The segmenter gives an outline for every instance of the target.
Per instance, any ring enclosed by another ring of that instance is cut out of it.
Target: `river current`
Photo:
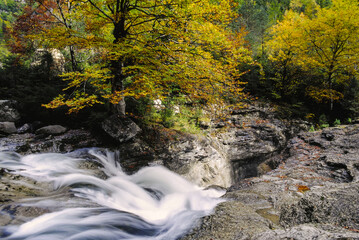
[[[96,240],[143,239],[173,240],[178,239],[191,229],[200,218],[211,213],[216,205],[224,200],[220,198],[225,192],[212,189],[205,190],[193,184],[162,166],[145,167],[133,174],[129,175],[122,170],[115,153],[94,149],[88,149],[68,154],[48,153],[23,156],[14,153],[0,152],[0,167],[11,173],[33,179],[40,183],[47,195],[26,199],[22,204],[35,207],[45,208],[47,212],[20,225],[4,226],[0,228],[2,234],[1,239],[54,240],[77,240],[92,239]],[[86,161],[95,161],[99,169],[88,169],[81,167]],[[88,153],[86,158],[82,157],[84,151]],[[34,185],[29,187],[39,187]]]

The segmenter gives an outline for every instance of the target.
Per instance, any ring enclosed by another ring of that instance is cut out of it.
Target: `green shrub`
[[[337,126],[341,125],[341,121],[338,119],[336,119],[333,124],[333,126]]]

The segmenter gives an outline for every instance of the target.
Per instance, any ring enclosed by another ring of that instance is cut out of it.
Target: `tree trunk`
[[[123,82],[125,77],[124,76],[122,72],[123,67],[124,65],[122,61],[120,60],[114,60],[112,63],[112,72],[114,76],[113,75],[112,84],[112,93],[114,93],[117,91],[123,91],[124,89]],[[123,97],[118,103],[114,105],[114,109],[119,116],[121,117],[125,117],[126,113],[126,105],[125,100]]]
[[[79,70],[78,68],[76,59],[74,50],[73,46],[69,46],[70,55],[72,68],[73,71],[77,71]]]
[[[112,93],[124,91],[124,84],[125,77],[123,73],[124,63],[124,58],[120,58],[111,62],[111,70],[113,75],[112,84]],[[122,16],[119,20],[119,21],[114,24],[114,29],[113,34],[114,38],[115,38],[113,42],[114,44],[118,44],[119,43],[125,39],[127,34],[125,28],[125,18],[123,13]],[[114,106],[114,108],[117,114],[121,117],[125,117],[126,113],[126,105],[124,97]]]
[[[331,64],[329,70],[328,79],[330,94],[330,111],[334,110],[333,109],[333,105],[334,101],[333,98],[333,94],[332,90],[333,86],[331,85],[333,85],[333,81],[332,79],[333,73],[332,71],[334,67],[333,64]]]

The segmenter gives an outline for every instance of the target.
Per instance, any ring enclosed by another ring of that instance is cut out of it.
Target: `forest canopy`
[[[48,108],[67,108],[69,112],[76,112],[87,107],[111,103],[115,112],[122,117],[133,110],[133,103],[140,104],[141,111],[159,100],[165,105],[162,112],[173,109],[173,104],[184,104],[188,106],[211,106],[216,109],[225,106],[240,106],[253,97],[276,104],[285,117],[298,117],[317,122],[324,117],[332,121],[337,118],[344,120],[359,116],[358,56],[359,18],[358,2],[346,0],[211,0],[191,1],[183,0],[142,0],[90,0],[86,1],[72,0],[36,0],[26,2],[25,7],[16,2],[8,1],[0,6],[4,9],[2,19],[7,21],[2,30],[6,33],[7,47],[15,54],[3,61],[3,78],[15,78],[17,71],[12,67],[19,64],[30,71],[39,70],[43,78],[55,79],[48,61],[42,61],[42,70],[32,64],[37,51],[43,49],[50,51],[60,50],[65,59],[65,69],[60,76],[64,83],[44,81],[44,85],[55,84],[51,94],[57,91],[58,96],[44,106]],[[24,84],[30,84],[31,80],[24,80]],[[61,85],[62,91],[57,90]]]
[[[118,114],[125,115],[125,98],[131,97],[137,99],[146,98],[163,100],[174,95],[186,96],[189,101],[210,104],[228,101],[239,103],[246,96],[243,92],[244,83],[239,79],[243,72],[239,71],[238,65],[253,63],[249,50],[243,46],[243,33],[229,28],[236,15],[233,2],[229,0],[221,1],[204,0],[200,1],[174,0],[161,1],[103,0],[74,1],[70,0],[41,0],[29,2],[22,15],[15,22],[13,34],[13,46],[30,46],[24,42],[29,41],[38,48],[57,49],[68,52],[72,65],[71,70],[61,75],[68,84],[64,93],[45,106],[49,108],[55,108],[66,105],[70,112],[76,112],[82,108],[107,101],[117,106]],[[80,63],[79,58],[86,58],[86,62]]]

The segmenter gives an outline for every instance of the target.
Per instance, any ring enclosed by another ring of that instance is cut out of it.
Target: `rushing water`
[[[210,213],[217,204],[222,201],[219,197],[224,193],[216,190],[204,190],[192,184],[178,175],[161,166],[146,167],[131,176],[124,173],[115,158],[115,154],[107,152],[106,154],[96,150],[89,150],[91,155],[101,165],[100,172],[79,167],[86,160],[74,154],[35,154],[22,157],[14,153],[0,153],[0,168],[8,169],[14,173],[34,179],[40,182],[48,182],[51,187],[47,197],[35,198],[26,202],[27,206],[45,207],[52,211],[35,218],[19,226],[10,226],[2,227],[3,239],[34,239],[38,240],[91,239],[98,240],[113,239],[161,239],[166,240],[177,239],[189,230],[199,218]]]

